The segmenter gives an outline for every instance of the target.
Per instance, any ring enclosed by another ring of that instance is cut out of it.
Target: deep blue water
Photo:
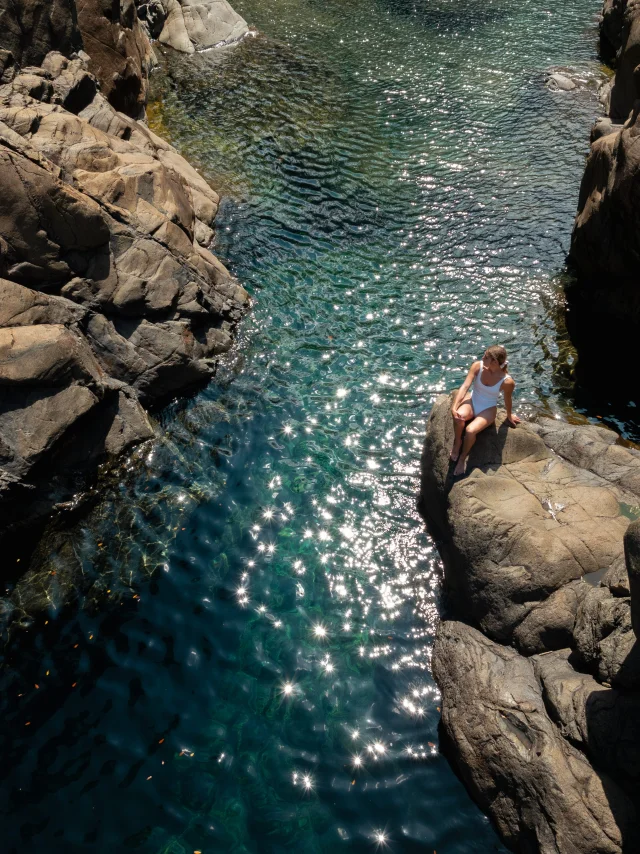
[[[158,414],[158,440],[104,482],[102,499],[90,514],[65,531],[51,531],[35,553],[30,576],[6,588],[22,609],[22,628],[12,630],[4,649],[1,689],[0,833],[3,852],[185,854],[376,851],[470,854],[505,850],[438,750],[439,697],[428,668],[441,580],[439,559],[414,508],[424,419],[437,394],[460,383],[470,362],[494,341],[507,345],[521,410],[535,404],[560,413],[570,405],[562,370],[570,355],[559,316],[559,288],[596,101],[596,0],[350,0],[238,0],[236,7],[262,33],[231,49],[190,57],[167,57],[155,80],[154,123],[224,191],[215,249],[256,298],[233,352],[210,387]],[[549,93],[543,75],[553,66],[569,66],[585,84],[575,93]]]

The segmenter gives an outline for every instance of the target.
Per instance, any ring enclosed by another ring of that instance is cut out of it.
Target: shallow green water
[[[88,519],[51,538],[38,557],[49,605],[6,648],[0,700],[4,722],[0,829],[6,852],[261,852],[393,851],[465,854],[504,850],[438,750],[439,699],[428,668],[441,579],[439,562],[414,507],[424,419],[436,395],[460,382],[469,363],[495,340],[507,344],[521,408],[544,400],[552,412],[565,407],[561,369],[567,349],[557,325],[557,286],[568,244],[591,119],[596,111],[595,15],[599,1],[487,0],[240,0],[236,8],[263,33],[235,47],[190,58],[171,57],[154,82],[166,134],[225,190],[215,249],[256,298],[235,350],[210,388],[161,413],[161,440],[118,475]],[[546,68],[571,66],[586,84],[577,94],[549,93],[542,85]],[[70,571],[79,597],[67,608],[58,607]]]

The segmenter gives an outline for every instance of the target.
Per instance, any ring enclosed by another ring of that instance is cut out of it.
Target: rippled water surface
[[[209,389],[160,413],[159,438],[105,485],[101,502],[69,531],[52,532],[33,558],[34,576],[12,592],[26,612],[5,649],[2,689],[1,834],[4,852],[165,852],[414,852],[466,854],[504,850],[438,750],[439,699],[428,668],[441,580],[439,562],[414,507],[424,418],[437,394],[460,383],[467,365],[492,341],[508,345],[520,404],[563,409],[562,368],[567,352],[557,318],[557,280],[566,253],[596,97],[595,22],[600,0],[239,0],[237,8],[262,33],[233,48],[192,57],[168,56],[155,80],[154,124],[224,189],[216,250],[256,298],[235,351]],[[544,72],[555,65],[571,67],[583,83],[574,94],[547,92]],[[59,605],[70,586],[78,594],[70,606]]]

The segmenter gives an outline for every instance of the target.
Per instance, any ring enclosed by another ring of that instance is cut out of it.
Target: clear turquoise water
[[[7,587],[14,603],[22,594],[23,620],[5,647],[1,683],[0,831],[5,852],[172,852],[392,851],[465,854],[504,850],[438,750],[439,698],[428,669],[441,579],[439,561],[414,507],[424,419],[436,395],[460,382],[469,363],[492,341],[508,345],[521,409],[544,402],[551,412],[567,406],[562,369],[567,351],[558,317],[558,283],[570,235],[590,123],[596,110],[595,16],[600,1],[488,0],[239,0],[237,8],[263,34],[227,51],[167,60],[155,83],[166,133],[225,190],[215,249],[256,298],[235,350],[209,388],[159,414],[159,440],[106,482],[96,509],[68,530],[51,533],[37,552],[31,586]],[[573,67],[586,86],[570,96],[546,91],[543,72],[557,65]],[[77,592],[72,604],[61,605],[69,585]]]

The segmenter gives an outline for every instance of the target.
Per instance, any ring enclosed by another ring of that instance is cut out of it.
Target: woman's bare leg
[[[497,406],[480,412],[467,426],[463,443],[456,467],[454,471],[454,475],[462,475],[465,471],[465,465],[468,455],[476,441],[477,435],[489,426],[495,421],[497,410]]]
[[[462,444],[462,436],[467,422],[473,420],[473,410],[470,402],[464,401],[458,409],[459,419],[454,418],[454,444],[449,458],[454,462],[458,460],[459,455]]]

